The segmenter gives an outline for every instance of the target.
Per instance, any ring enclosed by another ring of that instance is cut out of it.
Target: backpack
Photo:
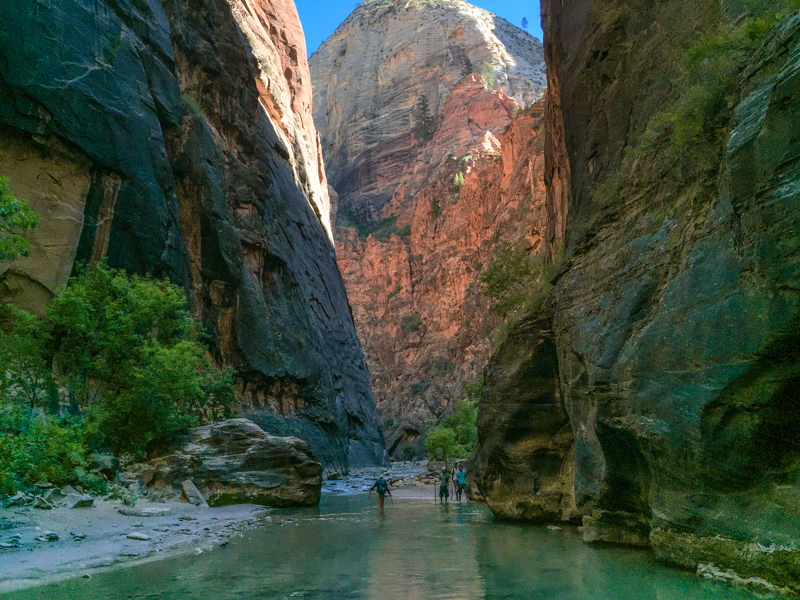
[[[376,490],[378,494],[385,495],[388,490],[388,485],[386,481],[382,479],[379,479],[376,485]]]

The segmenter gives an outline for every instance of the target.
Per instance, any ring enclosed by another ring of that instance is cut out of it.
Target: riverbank
[[[225,545],[228,539],[241,534],[244,530],[269,521],[269,508],[249,504],[215,508],[200,508],[188,503],[175,501],[155,502],[139,501],[134,508],[126,507],[122,502],[97,499],[92,507],[76,509],[59,508],[43,510],[28,507],[0,510],[0,544],[11,547],[0,548],[0,593],[42,585],[78,577],[90,577],[98,572],[129,564],[135,564],[170,557],[183,552],[201,553],[217,545]]]
[[[0,510],[0,593],[24,589],[80,577],[91,577],[107,570],[170,558],[183,553],[200,554],[216,546],[225,546],[230,538],[242,535],[246,530],[273,522],[270,508],[249,504],[212,508],[204,508],[175,500],[156,502],[140,499],[132,509],[120,501],[96,498],[92,507],[71,509],[64,507],[43,510],[27,506]],[[397,463],[391,467],[362,469],[336,479],[325,480],[322,494],[345,495],[365,493],[380,474],[387,474],[396,484],[393,488],[393,499],[433,499],[431,486],[418,481],[426,471],[426,463]],[[274,524],[283,524],[283,517],[276,517]]]

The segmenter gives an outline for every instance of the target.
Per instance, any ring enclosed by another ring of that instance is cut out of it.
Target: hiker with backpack
[[[379,509],[384,509],[385,496],[388,494],[391,498],[391,493],[389,487],[390,486],[382,474],[377,481],[372,486],[369,491],[375,491],[377,495],[378,501]]]

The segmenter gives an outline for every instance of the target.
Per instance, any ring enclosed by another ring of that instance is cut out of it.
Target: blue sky
[[[305,33],[309,55],[339,26],[355,7],[355,0],[295,0]],[[528,21],[528,32],[542,40],[542,34],[540,26],[539,0],[466,0],[472,4],[494,13],[519,27],[524,16]]]

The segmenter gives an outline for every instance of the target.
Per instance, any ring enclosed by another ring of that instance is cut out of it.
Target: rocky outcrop
[[[189,490],[195,487],[203,495],[195,503],[201,502],[203,498],[212,506],[246,503],[252,503],[276,507],[305,506],[317,505],[320,500],[322,480],[322,466],[314,457],[308,444],[298,438],[284,438],[268,435],[254,423],[246,419],[234,419],[216,424],[192,429],[167,447],[154,450],[148,457],[148,462],[141,466],[141,474],[147,486],[159,492],[182,490],[188,499],[192,500]]]
[[[67,279],[77,261],[107,260],[111,265],[167,277],[187,287],[194,311],[213,341],[215,359],[238,370],[237,386],[247,415],[271,432],[303,436],[323,462],[346,469],[348,465],[381,463],[385,453],[365,365],[331,242],[327,187],[317,135],[311,119],[311,87],[302,32],[294,5],[290,0],[224,0],[127,3],[99,0],[47,4],[26,0],[0,6],[0,124],[4,143],[0,167],[14,193],[29,200],[43,217],[30,258],[1,267],[0,297],[38,311]]]
[[[445,109],[441,126],[411,168],[405,185],[412,186],[419,172],[428,172],[414,195],[398,192],[383,214],[396,219],[395,234],[376,233],[364,239],[352,228],[338,226],[337,249],[340,267],[345,277],[359,335],[363,341],[380,414],[386,428],[387,448],[400,457],[407,446],[420,455],[427,428],[464,396],[463,383],[477,378],[490,355],[492,343],[488,334],[497,324],[477,277],[493,259],[497,242],[509,241],[532,253],[543,252],[550,242],[546,238],[546,223],[541,127],[543,104],[538,104],[512,122],[514,107],[502,93],[488,91],[479,78],[468,77],[455,87]],[[455,191],[454,180],[461,173],[465,182]],[[468,144],[465,136],[472,123],[474,128]],[[482,121],[489,129],[477,128]]]
[[[800,291],[797,286],[800,263],[800,131],[798,83],[800,13],[773,28],[755,53],[717,55],[757,35],[758,22],[749,26],[750,37],[737,37],[746,25],[735,3],[671,1],[661,3],[576,1],[543,3],[551,89],[561,92],[548,106],[547,179],[569,189],[568,253],[551,296],[561,396],[574,433],[575,500],[584,520],[586,541],[652,546],[658,559],[692,569],[708,562],[745,578],[760,578],[798,594],[800,577],[798,478],[800,462],[800,355]],[[698,59],[707,75],[711,64],[725,64],[731,74],[686,82],[682,72]],[[522,322],[517,330],[532,346],[541,340],[541,332]],[[563,190],[551,189],[552,199],[563,198]],[[512,362],[506,377],[518,377]],[[484,423],[483,437],[494,434]]]
[[[459,0],[429,2],[425,0],[365,0],[310,58],[314,90],[314,118],[321,135],[327,169],[333,186],[340,196],[339,214],[366,220],[379,218],[384,207],[406,181],[409,164],[415,160],[415,146],[421,140],[416,127],[419,99],[426,96],[435,129],[456,83],[472,70],[487,77],[508,96],[527,104],[537,101],[545,86],[545,77],[542,46],[538,40],[496,16]]]
[[[468,468],[484,498],[494,514],[500,518],[533,522],[580,521],[581,516],[577,509],[574,496],[575,465],[573,435],[561,390],[551,304],[545,301],[537,312],[523,319],[492,357],[484,372],[485,382],[479,412],[479,441]]]

